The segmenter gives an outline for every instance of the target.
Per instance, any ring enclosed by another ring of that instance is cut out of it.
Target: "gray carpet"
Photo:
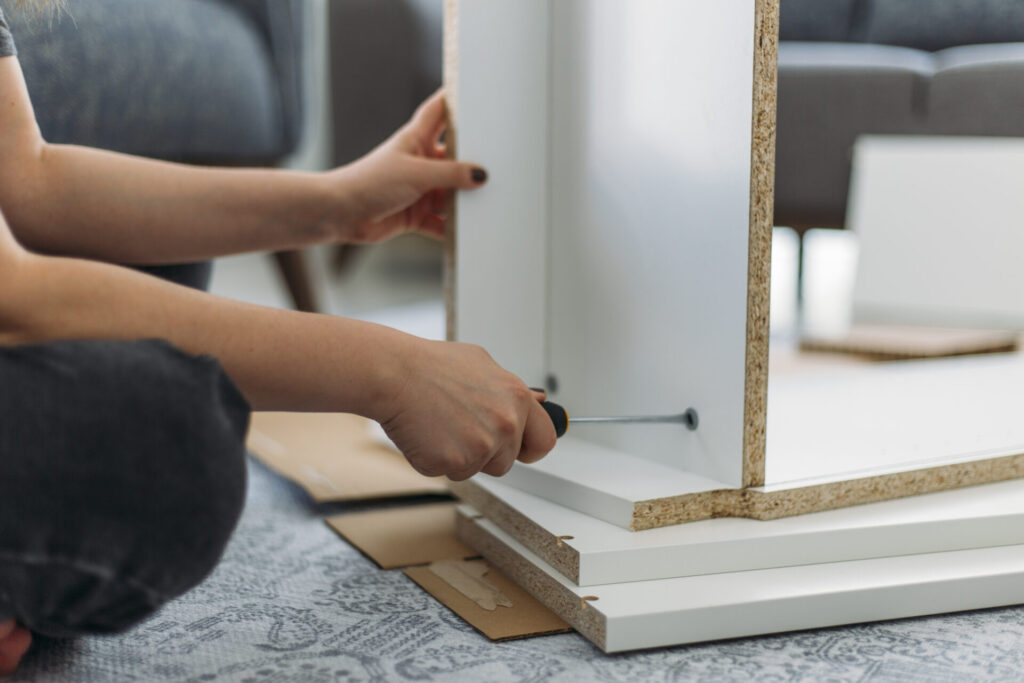
[[[382,571],[328,530],[320,519],[339,508],[314,508],[295,487],[252,462],[248,504],[243,519],[220,567],[203,585],[134,630],[121,636],[38,642],[13,681],[304,681],[601,681],[757,680],[778,681],[876,681],[1019,680],[1024,672],[1024,608],[1012,608],[714,643],[607,657],[575,633],[493,645],[420,590],[399,571]]]

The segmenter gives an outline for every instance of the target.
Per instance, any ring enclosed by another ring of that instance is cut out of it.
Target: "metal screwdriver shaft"
[[[551,418],[559,437],[565,434],[570,423],[585,424],[612,424],[635,423],[660,424],[680,424],[685,426],[690,430],[695,430],[699,422],[697,413],[692,407],[681,414],[667,415],[627,416],[604,416],[570,417],[567,412],[561,405],[548,401],[544,401],[540,404]]]

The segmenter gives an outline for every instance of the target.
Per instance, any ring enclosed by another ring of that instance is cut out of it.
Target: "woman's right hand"
[[[460,343],[417,340],[405,357],[408,362],[405,381],[391,401],[383,418],[379,420],[389,436],[416,470],[427,476],[444,475],[455,481],[464,480],[481,471],[494,476],[506,475],[516,460],[528,463],[538,461],[554,447],[557,437],[551,420],[539,404],[544,395],[531,390],[516,376],[502,368],[480,347]]]

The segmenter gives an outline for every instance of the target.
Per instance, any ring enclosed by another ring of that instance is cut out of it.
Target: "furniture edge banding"
[[[459,0],[445,0],[444,13],[443,48],[443,86],[445,91],[447,126],[445,135],[446,155],[450,159],[457,159],[457,153],[458,61],[458,10]],[[456,299],[456,274],[457,224],[455,192],[450,190],[446,196],[445,208],[446,216],[444,251],[443,286],[446,316],[446,339],[451,342],[457,340]]]
[[[533,564],[500,540],[485,532],[474,520],[457,510],[456,515],[456,534],[459,540],[482,555],[509,578],[603,650],[606,650],[607,621],[605,615],[590,603],[566,588],[554,578]]]
[[[987,459],[794,488],[770,491],[751,489],[723,489],[635,502],[630,529],[637,531],[720,517],[742,517],[763,520],[769,520],[895,499],[953,489],[1010,480],[1024,477],[1024,453]]]
[[[765,480],[767,395],[769,360],[769,324],[771,245],[773,222],[775,153],[777,97],[777,65],[779,14],[779,0],[756,0],[755,7],[750,193],[744,416],[742,483],[744,487],[762,486]]]
[[[489,491],[471,480],[460,482],[452,482],[450,486],[453,493],[461,500],[467,503],[533,552],[564,576],[575,583],[579,584],[580,558],[578,550],[572,547],[567,538],[554,535]]]

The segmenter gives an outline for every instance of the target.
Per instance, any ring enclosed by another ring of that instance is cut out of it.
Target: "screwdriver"
[[[549,416],[554,424],[557,436],[561,437],[567,432],[570,422],[576,424],[644,423],[673,424],[683,424],[690,430],[696,430],[699,422],[697,412],[691,407],[681,414],[667,415],[626,416],[592,417],[574,417],[570,419],[569,414],[563,406],[549,401],[541,401],[541,406]]]

